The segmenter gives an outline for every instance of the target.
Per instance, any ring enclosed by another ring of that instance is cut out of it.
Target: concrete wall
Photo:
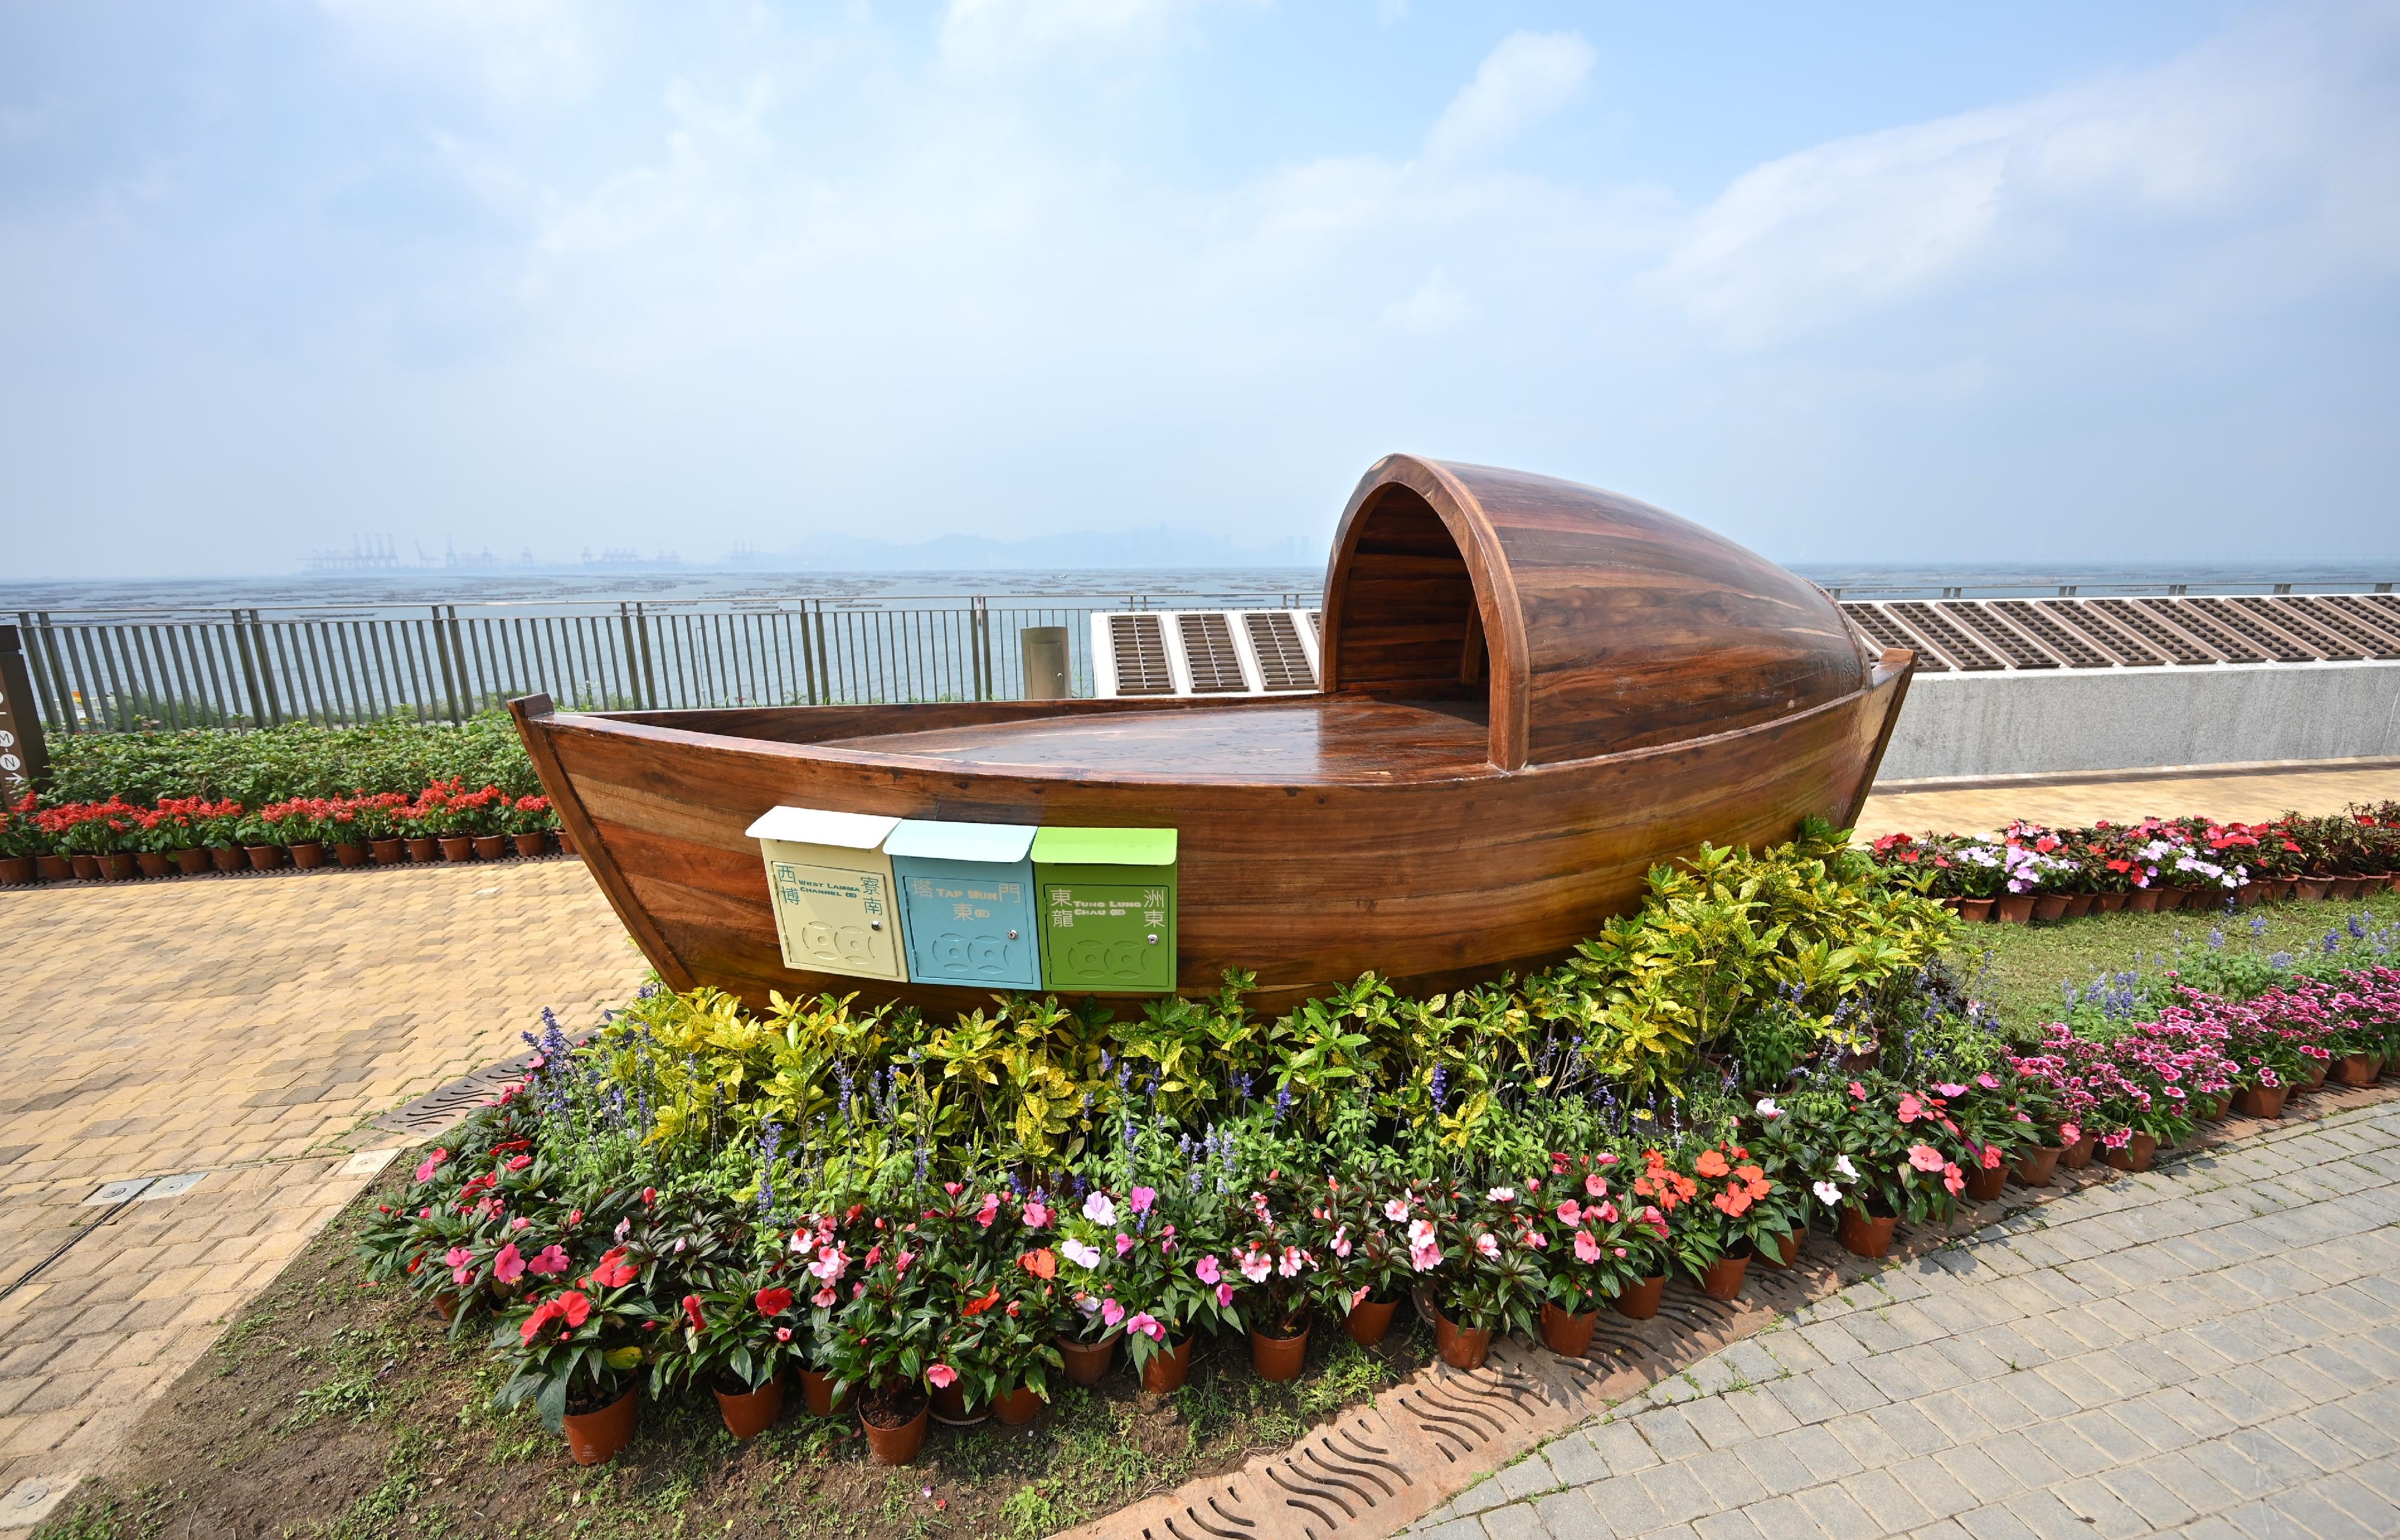
[[[2317,663],[1916,675],[1882,762],[1877,782],[2270,761],[2400,756],[2400,662]]]

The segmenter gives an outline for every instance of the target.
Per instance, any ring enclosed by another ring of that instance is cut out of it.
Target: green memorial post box
[[[1041,828],[1031,848],[1037,890],[1043,988],[1052,990],[1144,993],[1172,992],[1176,981],[1177,833],[1174,829]]]
[[[745,832],[760,840],[784,964],[798,970],[899,980],[907,979],[892,864],[880,846],[901,820],[894,817],[778,806],[757,819]]]

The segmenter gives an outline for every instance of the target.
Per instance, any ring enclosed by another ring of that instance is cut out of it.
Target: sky
[[[0,577],[275,573],[360,534],[555,556],[599,548],[806,551],[812,537],[1018,538],[1152,525],[1321,551],[1357,476],[1393,450],[1553,473],[1645,498],[1787,561],[2136,562],[2400,556],[2400,1],[1655,6],[1405,0],[1021,0],[777,5],[743,0],[0,0]]]

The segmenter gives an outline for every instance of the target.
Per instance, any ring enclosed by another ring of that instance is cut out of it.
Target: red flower
[[[705,1332],[707,1329],[702,1314],[701,1298],[695,1294],[687,1294],[680,1302],[682,1312],[696,1334]]]
[[[618,1247],[606,1253],[586,1281],[600,1288],[617,1288],[631,1283],[638,1271],[627,1261],[625,1247]]]
[[[781,1315],[791,1307],[794,1300],[793,1290],[785,1288],[775,1287],[760,1289],[755,1296],[755,1306],[763,1316],[771,1317]]]
[[[1044,1280],[1054,1279],[1057,1273],[1057,1257],[1055,1252],[1046,1247],[1022,1254],[1018,1260],[1019,1263],[1029,1274]]]
[[[991,1307],[999,1299],[1000,1291],[996,1284],[987,1294],[966,1304],[963,1308],[962,1314],[969,1317],[978,1315]]]

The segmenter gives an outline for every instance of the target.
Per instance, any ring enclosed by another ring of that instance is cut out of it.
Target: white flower
[[[1781,1115],[1781,1109],[1771,1097],[1759,1098],[1753,1110],[1763,1118],[1771,1120]]]
[[[1513,1188],[1503,1186],[1490,1189],[1487,1193],[1487,1199],[1496,1203],[1510,1203],[1516,1201],[1517,1193]]]
[[[1112,1202],[1106,1192],[1096,1191],[1089,1195],[1083,1206],[1082,1211],[1085,1218],[1098,1224],[1105,1226],[1113,1225],[1115,1221],[1115,1213]]]
[[[1482,1233],[1476,1237],[1475,1247],[1484,1257],[1489,1260],[1496,1260],[1500,1252],[1500,1246],[1494,1236],[1488,1233]]]
[[[1840,1206],[1843,1196],[1841,1190],[1830,1180],[1819,1180],[1813,1184],[1813,1192],[1826,1206],[1836,1207]]]
[[[1098,1266],[1102,1259],[1101,1253],[1095,1247],[1080,1241],[1070,1239],[1060,1245],[1059,1249],[1068,1259],[1083,1268],[1091,1269]]]
[[[1844,1178],[1854,1180],[1859,1179],[1859,1173],[1846,1153],[1837,1156],[1834,1165],[1835,1170]]]

